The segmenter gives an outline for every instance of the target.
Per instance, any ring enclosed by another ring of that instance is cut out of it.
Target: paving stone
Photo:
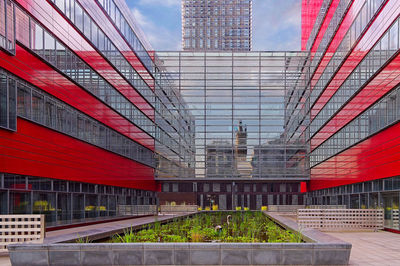
[[[315,249],[314,252],[314,264],[321,265],[344,265],[348,263],[350,254],[350,251],[345,249],[337,250],[333,250]]]
[[[48,266],[48,253],[47,249],[42,251],[34,250],[30,251],[28,250],[22,251],[10,252],[10,260],[12,261],[12,265],[15,266],[28,266],[26,265],[35,266]]]
[[[76,250],[74,251],[53,250],[49,250],[49,264],[54,266],[61,265],[66,265],[70,266],[81,265],[80,262],[80,252]]]
[[[213,250],[211,249],[207,250],[203,250],[199,249],[193,250],[191,248],[190,253],[190,264],[195,265],[219,265],[220,263],[220,250]]]
[[[311,265],[313,261],[313,250],[307,249],[299,249],[291,250],[283,249],[282,252],[282,264],[287,265]]]
[[[114,255],[114,265],[143,265],[144,263],[144,253],[143,249],[122,250],[118,250],[114,249],[113,251]]]
[[[113,253],[111,249],[109,251],[103,250],[81,250],[81,261],[82,265],[90,266],[111,265],[112,265],[113,261]]]
[[[225,265],[251,265],[251,254],[252,250],[250,249],[246,249],[242,250],[238,249],[221,249],[221,254],[222,264]]]
[[[179,250],[175,249],[175,256],[174,261],[175,265],[189,265],[190,261],[190,251],[189,249],[185,249]]]
[[[254,249],[252,255],[252,263],[255,265],[276,264],[281,264],[282,260],[282,250],[278,249]]]
[[[144,259],[145,265],[173,265],[174,263],[174,250],[172,249],[168,250],[158,249],[150,250],[144,249]]]

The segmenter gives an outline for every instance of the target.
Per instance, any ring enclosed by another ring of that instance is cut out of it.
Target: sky
[[[253,0],[253,50],[256,51],[296,51],[301,49],[301,0]],[[126,0],[127,3],[140,26],[149,41],[155,50],[164,51],[170,51],[181,50],[181,0]]]

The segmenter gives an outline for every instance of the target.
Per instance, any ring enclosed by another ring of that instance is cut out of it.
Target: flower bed
[[[301,242],[301,234],[284,229],[269,219],[261,212],[249,212],[213,212],[201,213],[191,218],[177,220],[168,224],[154,223],[149,228],[138,231],[130,230],[121,235],[115,235],[110,242],[115,243],[155,242],[223,242],[252,243],[256,242],[263,243],[267,242],[274,243]]]
[[[225,243],[221,242],[215,243],[164,243],[160,242],[152,243],[113,243],[39,244],[21,244],[8,246],[11,261],[13,266],[32,265],[44,266],[53,265],[69,265],[73,266],[84,265],[202,265],[348,265],[352,245],[313,229],[306,229],[301,230],[302,239],[306,239],[308,243]],[[295,232],[300,230],[297,223],[292,220],[273,214],[268,214],[268,218],[289,231]],[[214,241],[211,236],[204,234],[203,241]],[[244,235],[253,231],[242,226]],[[259,241],[269,241],[274,238],[269,236],[263,240],[261,236]],[[252,219],[248,218],[246,225],[251,227]],[[151,230],[153,225],[149,225],[147,229]],[[233,235],[233,239],[239,239],[239,233],[237,238]],[[241,222],[236,225],[240,228]],[[270,221],[266,219],[267,226]],[[256,234],[253,239],[258,239]]]

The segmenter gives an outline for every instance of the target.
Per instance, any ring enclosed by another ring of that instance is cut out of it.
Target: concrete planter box
[[[314,243],[156,243],[102,244],[23,244],[9,246],[9,252],[11,261],[13,266],[26,265],[134,265],[347,265],[349,260],[351,245],[313,229],[306,229],[303,233],[305,239]],[[271,218],[287,226],[296,227],[297,223],[275,215],[270,215]]]

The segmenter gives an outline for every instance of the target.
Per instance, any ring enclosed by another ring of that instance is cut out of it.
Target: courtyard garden
[[[109,242],[114,243],[159,242],[215,242],[258,243],[297,243],[302,242],[301,233],[289,231],[281,227],[268,218],[261,212],[255,212],[248,211],[244,212],[212,212],[200,213],[193,216],[175,220],[169,223],[163,224],[156,222],[140,230],[136,230],[130,229],[121,234],[114,235]]]

